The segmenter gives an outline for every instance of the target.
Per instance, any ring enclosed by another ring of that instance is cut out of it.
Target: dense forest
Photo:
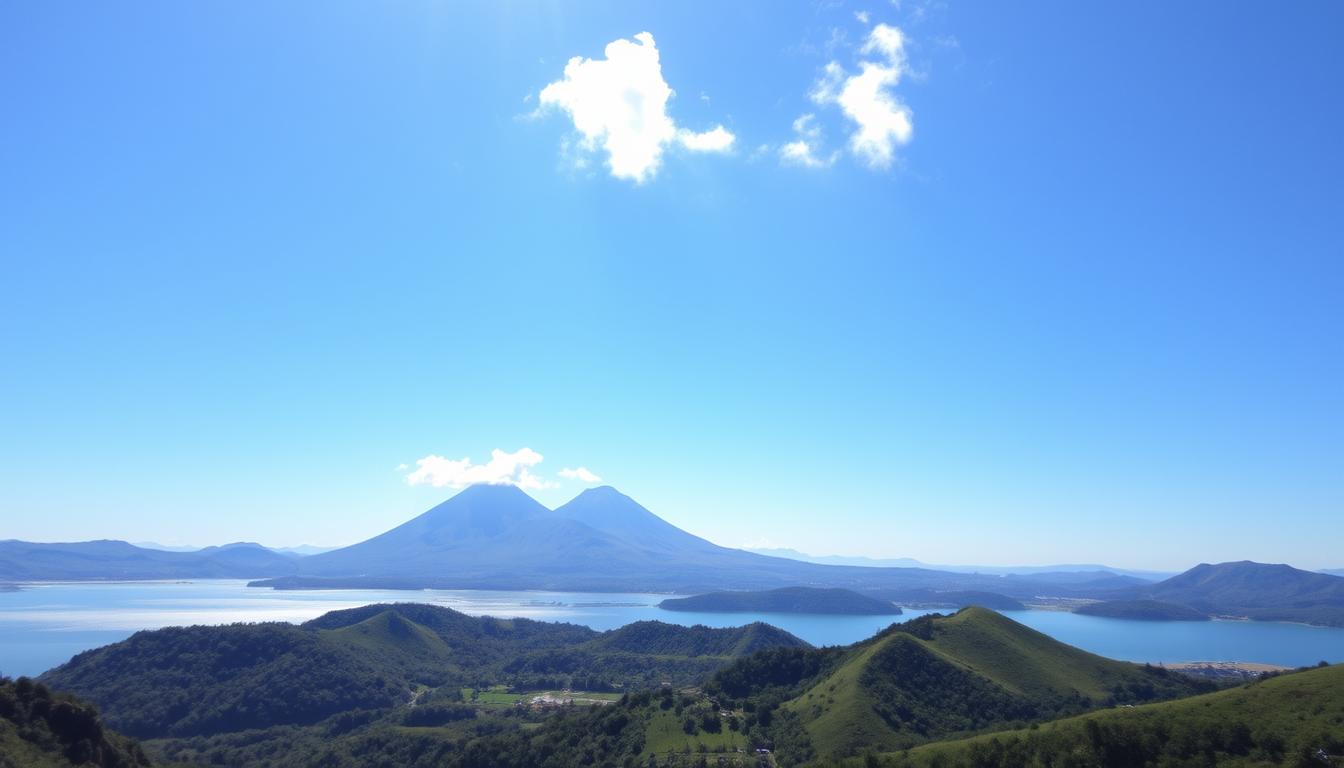
[[[563,700],[573,691],[588,692],[577,702],[616,700],[620,693],[662,687],[689,688],[740,656],[771,648],[805,648],[807,644],[784,631],[759,623],[729,630],[642,622],[604,633],[568,624],[470,617],[435,605],[393,604],[333,612],[301,626],[277,623],[164,629],[137,633],[128,640],[81,654],[43,676],[45,684],[82,695],[101,706],[109,723],[128,735],[155,740],[215,739],[211,748],[268,742],[267,751],[364,729],[366,737],[381,729],[436,728],[435,736],[472,739],[518,729],[520,723],[545,721],[554,703],[529,707],[528,693],[559,693],[549,698]],[[465,715],[473,701],[486,704],[479,717]],[[226,761],[234,764],[253,763],[238,753]]]
[[[149,760],[139,745],[105,728],[95,708],[73,696],[63,693],[54,693],[46,686],[26,678],[14,680],[0,678],[0,768],[41,768],[66,765],[93,766],[100,768],[134,768],[151,765]]]

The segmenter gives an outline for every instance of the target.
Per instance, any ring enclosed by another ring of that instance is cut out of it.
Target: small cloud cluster
[[[911,110],[892,92],[907,72],[904,35],[899,28],[881,22],[872,28],[859,50],[861,57],[857,72],[852,73],[832,59],[825,67],[809,96],[817,106],[836,106],[854,126],[848,144],[850,151],[872,169],[886,169],[894,162],[896,147],[910,142],[913,130]],[[796,140],[781,146],[781,160],[806,167],[824,167],[829,164],[820,154],[820,131],[812,123],[815,115],[808,113],[794,122]]]
[[[587,483],[596,483],[601,482],[602,478],[585,467],[580,466],[576,468],[564,468],[558,473],[560,477],[568,479],[578,480]]]
[[[784,144],[780,148],[781,161],[787,164],[797,165],[810,168],[823,168],[831,166],[838,157],[839,152],[833,152],[823,158],[821,154],[821,128],[815,124],[815,114],[807,113],[796,119],[792,125],[796,136],[795,140]]]
[[[408,485],[425,485],[458,489],[476,484],[513,485],[523,489],[538,490],[558,487],[560,483],[540,477],[533,471],[545,458],[527,446],[511,453],[498,449],[492,450],[490,460],[483,464],[476,464],[470,458],[452,459],[432,454],[416,461],[414,470],[409,471],[405,478]],[[590,483],[600,482],[602,478],[584,466],[565,468],[558,473],[561,478]],[[404,463],[397,467],[397,471],[406,471],[410,468]]]
[[[524,447],[512,453],[496,449],[492,451],[490,460],[484,464],[475,464],[469,458],[451,459],[436,455],[430,455],[416,461],[416,468],[406,476],[406,484],[456,488],[478,484],[513,485],[526,489],[543,489],[557,486],[554,482],[546,481],[532,473],[531,469],[543,461],[543,456],[532,449]]]
[[[548,84],[540,93],[538,111],[561,110],[569,115],[578,137],[577,149],[584,155],[601,150],[607,154],[607,164],[613,177],[642,183],[655,176],[667,147],[678,146],[693,152],[728,152],[735,142],[735,136],[721,125],[701,133],[678,127],[667,111],[667,105],[674,92],[663,78],[658,50],[652,34],[641,31],[633,40],[621,39],[606,45],[604,59],[573,58],[566,64],[562,79]]]

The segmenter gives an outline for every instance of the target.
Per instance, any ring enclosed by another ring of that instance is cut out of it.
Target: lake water
[[[26,585],[20,591],[0,593],[0,675],[35,675],[65,661],[78,652],[124,639],[137,630],[179,625],[269,621],[302,622],[330,611],[378,602],[423,602],[445,606],[469,614],[573,622],[604,631],[644,619],[724,627],[765,620],[817,645],[848,644],[867,637],[891,623],[931,612],[909,609],[900,617],[693,613],[662,611],[656,607],[663,595],[456,590],[391,591],[375,590],[274,591],[247,587],[244,581],[209,580],[182,582],[58,583]],[[1344,629],[1266,622],[1143,622],[1034,610],[1005,612],[1010,617],[1062,641],[1108,657],[1139,662],[1242,661],[1294,666],[1344,661]]]

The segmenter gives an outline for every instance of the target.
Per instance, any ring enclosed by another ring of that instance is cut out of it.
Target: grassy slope
[[[784,707],[800,716],[818,754],[834,754],[842,752],[848,744],[861,744],[884,748],[892,744],[892,731],[873,708],[873,700],[859,679],[873,657],[893,642],[903,642],[907,636],[891,635],[863,648],[831,674]]]
[[[700,747],[711,753],[715,748],[721,746],[729,752],[749,746],[744,735],[723,727],[719,733],[699,731],[694,735],[688,735],[683,730],[683,718],[670,711],[658,711],[654,710],[645,727],[645,748],[644,757],[656,755],[664,755],[669,752],[680,753],[687,747],[695,754],[700,754]]]
[[[375,655],[383,661],[411,673],[428,665],[450,665],[453,660],[453,652],[442,638],[430,629],[406,618],[396,611],[386,610],[358,623],[337,629],[319,631],[322,635],[344,647],[360,653]]]
[[[933,639],[923,639],[897,631],[856,649],[855,655],[834,672],[785,706],[800,717],[819,756],[845,754],[861,748],[894,749],[925,737],[898,730],[877,712],[878,700],[870,680],[865,680],[875,662],[902,654],[914,666],[930,666],[938,659],[948,664],[943,677],[975,694],[975,689],[998,696],[1000,701],[1053,702],[1079,697],[1096,703],[1105,700],[1117,686],[1150,684],[1152,676],[1137,665],[1109,660],[1061,643],[985,608],[968,608],[953,616],[934,619]],[[986,723],[961,720],[963,728],[978,729]],[[951,725],[960,722],[954,716],[940,721]],[[899,689],[904,681],[892,679],[892,687]],[[919,692],[910,700],[918,706]]]
[[[1133,707],[1114,708],[1048,723],[1036,729],[1009,731],[920,746],[903,754],[886,756],[886,762],[896,765],[952,767],[971,764],[975,746],[1016,741],[1052,746],[1086,741],[1088,722],[1137,728],[1148,737],[1159,741],[1182,738],[1181,730],[1191,731],[1212,723],[1227,727],[1245,723],[1255,745],[1248,754],[1215,753],[1211,758],[1220,765],[1256,765],[1293,763],[1304,748],[1314,751],[1332,738],[1344,739],[1344,664],[1280,676],[1228,690],[1188,698]],[[1277,739],[1282,742],[1282,752],[1277,756],[1263,746]]]
[[[1026,695],[1079,693],[1091,699],[1103,699],[1116,684],[1134,679],[1138,670],[1134,665],[1104,658],[1062,643],[987,609],[971,608],[936,623],[940,630],[928,645],[948,659],[990,679],[1013,693]]]

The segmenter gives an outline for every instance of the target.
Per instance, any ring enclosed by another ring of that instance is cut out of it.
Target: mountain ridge
[[[1214,564],[1202,563],[1176,576],[1153,585],[1115,596],[1110,600],[1086,608],[1085,613],[1123,615],[1138,610],[1147,618],[1158,619],[1169,618],[1177,612],[1150,605],[1145,609],[1141,604],[1147,602],[1187,609],[1187,613],[1196,612],[1206,617],[1231,617],[1265,621],[1292,621],[1331,626],[1344,626],[1344,577],[1297,569],[1285,564],[1263,564],[1247,560]]]

